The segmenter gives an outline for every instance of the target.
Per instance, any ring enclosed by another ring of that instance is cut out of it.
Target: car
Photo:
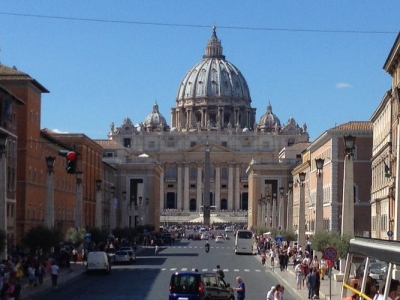
[[[233,232],[233,227],[228,226],[224,228],[226,229],[223,231],[228,232]]]
[[[128,252],[130,256],[134,263],[136,260],[136,253],[134,249],[132,247],[128,246],[123,246],[118,249],[118,251],[126,251]]]
[[[386,273],[387,267],[385,264],[377,262],[375,262],[370,264],[369,272],[369,276],[371,276],[371,278],[381,281],[386,279]]]
[[[104,251],[90,251],[87,256],[86,273],[89,274],[96,272],[102,272],[108,275],[111,271],[111,265],[108,257],[106,252]]]
[[[235,299],[234,292],[229,283],[227,283],[215,273],[207,272],[176,272],[171,275],[169,290],[169,300],[178,300],[182,299],[189,300],[203,300],[210,299],[233,300]]]
[[[131,264],[135,262],[134,255],[132,251],[123,250],[119,250],[115,253],[114,264],[126,263],[124,264]]]
[[[222,235],[219,235],[215,238],[215,242],[218,243],[224,242],[223,241],[224,239]]]
[[[203,233],[202,235],[201,233],[201,240],[209,240],[209,235],[207,233]]]

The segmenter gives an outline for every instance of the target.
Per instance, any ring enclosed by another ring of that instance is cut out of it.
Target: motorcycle
[[[206,253],[208,253],[210,250],[210,246],[211,245],[207,244],[206,243],[205,248]]]

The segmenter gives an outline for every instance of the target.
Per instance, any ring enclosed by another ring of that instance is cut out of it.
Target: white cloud
[[[351,86],[350,84],[346,83],[341,82],[343,83],[338,83],[336,86],[336,88],[340,89],[343,88],[350,88]]]
[[[50,130],[56,133],[63,134],[67,134],[70,132],[64,132],[57,129],[54,129]]]

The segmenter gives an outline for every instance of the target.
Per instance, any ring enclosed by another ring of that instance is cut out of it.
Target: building
[[[309,138],[306,125],[300,126],[291,116],[285,124],[273,113],[272,104],[266,104],[266,110],[257,121],[256,116],[256,109],[251,106],[250,90],[244,77],[237,67],[225,59],[222,46],[214,26],[211,38],[207,43],[204,57],[189,70],[180,82],[174,108],[171,109],[171,125],[166,120],[159,110],[158,105],[154,104],[152,112],[142,121],[133,122],[127,117],[118,127],[111,123],[108,139],[96,141],[105,149],[103,160],[119,170],[123,167],[123,172],[118,171],[117,184],[136,205],[139,198],[148,199],[149,211],[155,216],[150,216],[150,220],[158,217],[164,210],[175,211],[182,213],[201,212],[204,205],[205,150],[207,144],[210,151],[210,202],[212,210],[223,211],[247,211],[260,197],[259,190],[252,190],[247,170],[251,161],[258,161],[268,165],[266,189],[272,194],[278,193],[279,187],[286,186],[290,173],[290,164],[280,163],[280,151],[286,147],[308,142]],[[149,171],[152,167],[155,171],[151,174],[159,184],[159,191],[153,192],[153,180],[148,181]],[[140,211],[136,210],[124,220],[134,219],[139,215]],[[249,213],[250,223],[254,221]],[[141,163],[151,168],[143,168]]]
[[[300,182],[299,173],[305,172],[304,186],[305,192],[305,231],[314,234],[316,218],[316,203],[319,198],[322,204],[322,231],[341,232],[342,205],[343,197],[344,163],[345,149],[343,140],[344,136],[352,135],[356,137],[354,153],[354,183],[353,187],[354,195],[353,199],[354,207],[354,235],[370,236],[370,218],[371,214],[370,203],[371,172],[372,136],[372,123],[367,121],[352,121],[332,128],[323,133],[307,147],[302,156],[302,163],[294,168],[292,173],[294,178],[293,203],[293,223],[296,230],[303,225],[299,224]],[[316,167],[316,159],[323,159],[323,165],[320,171]],[[322,190],[318,195],[318,178],[321,178]]]

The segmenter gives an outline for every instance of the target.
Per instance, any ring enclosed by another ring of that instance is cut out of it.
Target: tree
[[[73,243],[75,247],[76,247],[82,244],[83,243],[86,232],[85,228],[84,227],[74,228],[76,227],[72,227],[68,229],[65,235],[65,240]]]
[[[91,230],[90,228],[91,240],[96,244],[98,244],[102,242],[106,242],[109,236],[109,231],[104,228],[100,229],[96,228],[92,228]]]
[[[347,254],[349,246],[349,242],[352,237],[348,235],[342,236],[336,233],[328,232],[317,232],[312,239],[312,248],[317,251],[322,252],[328,247],[333,247],[337,250],[339,258],[345,258]]]
[[[62,234],[60,230],[54,229],[50,229],[40,224],[39,226],[32,228],[23,236],[21,240],[23,245],[28,248],[31,253],[34,253],[38,249],[42,249],[44,253],[49,253],[51,248],[58,244],[62,242]]]

